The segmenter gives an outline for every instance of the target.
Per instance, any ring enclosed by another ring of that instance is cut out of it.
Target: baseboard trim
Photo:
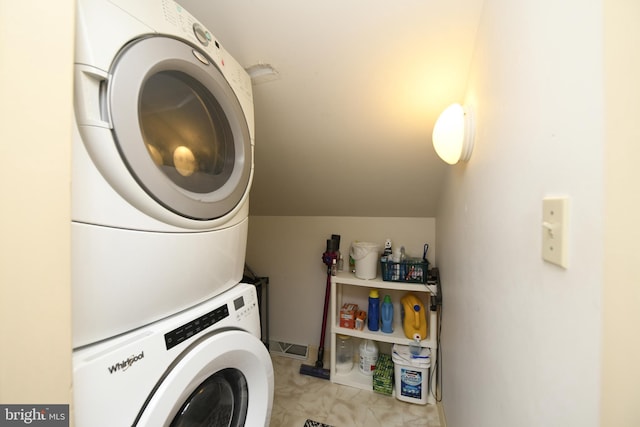
[[[441,402],[437,402],[439,403],[436,403],[441,427],[446,427],[446,419],[443,406]]]

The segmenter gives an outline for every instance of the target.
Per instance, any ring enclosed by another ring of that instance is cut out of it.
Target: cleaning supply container
[[[426,312],[423,302],[414,294],[410,292],[401,298],[401,314],[404,332],[407,338],[421,340],[427,339],[427,323]]]
[[[383,302],[381,306],[381,328],[382,332],[387,333],[393,333],[393,315],[394,309],[389,295],[385,295]]]
[[[393,347],[392,358],[395,368],[395,395],[398,400],[419,404],[426,404],[429,392],[430,352],[430,348],[422,348],[419,354],[410,354],[409,346],[396,344]]]
[[[373,391],[390,396],[393,394],[393,384],[394,368],[392,360],[389,354],[380,353],[377,362],[373,375]]]
[[[359,359],[359,369],[362,374],[370,376],[373,374],[378,357],[378,349],[377,345],[374,341],[370,340],[363,340],[360,345],[359,350],[360,350]]]
[[[380,322],[380,307],[379,294],[377,289],[371,289],[369,294],[367,318],[368,318],[368,329],[371,331],[378,331]]]
[[[352,370],[354,363],[353,343],[351,337],[346,335],[337,335],[336,362],[336,372],[340,374],[344,374],[348,373]]]
[[[368,242],[352,242],[350,254],[355,261],[355,274],[357,278],[364,279],[373,279],[377,277],[378,254],[380,249],[380,245]]]

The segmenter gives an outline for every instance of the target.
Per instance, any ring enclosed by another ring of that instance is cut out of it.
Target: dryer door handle
[[[97,68],[81,64],[76,64],[75,68],[74,89],[75,91],[74,100],[76,119],[79,126],[94,126],[112,129],[113,127],[108,113],[108,109],[106,105],[106,81],[108,80],[109,74]]]

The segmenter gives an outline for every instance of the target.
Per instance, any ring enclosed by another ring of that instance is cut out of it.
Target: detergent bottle
[[[424,305],[420,299],[412,293],[408,293],[401,298],[402,319],[404,332],[406,337],[413,340],[423,340],[427,339],[427,324],[426,313]]]
[[[368,311],[367,315],[368,321],[368,329],[371,331],[379,331],[380,315],[380,304],[378,290],[376,289],[371,289],[369,294]]]
[[[382,325],[381,330],[385,333],[393,333],[393,305],[391,299],[389,295],[385,295],[381,308],[381,321]]]

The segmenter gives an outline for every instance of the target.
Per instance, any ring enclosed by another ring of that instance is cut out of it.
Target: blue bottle
[[[379,314],[380,304],[378,290],[373,288],[370,292],[369,296],[368,311],[367,315],[368,319],[368,329],[371,331],[378,331],[379,329],[380,318]]]
[[[391,299],[389,295],[385,295],[381,308],[381,314],[382,332],[387,333],[393,333],[393,305]]]

